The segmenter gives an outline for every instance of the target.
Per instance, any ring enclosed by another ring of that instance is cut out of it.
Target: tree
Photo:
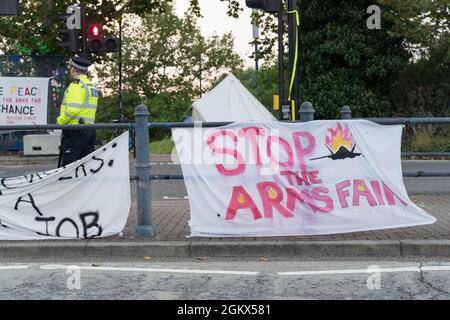
[[[414,54],[414,57],[395,84],[391,94],[392,107],[391,114],[395,116],[401,115],[418,116],[450,116],[450,8],[447,0],[406,0],[402,1],[398,0],[389,1],[380,0],[384,5],[389,5],[392,10],[387,11],[385,15],[392,16],[394,23],[392,34],[400,34],[405,37],[407,49]]]
[[[220,37],[215,35],[207,39],[202,36],[199,28],[196,23],[196,16],[189,10],[182,19],[176,16],[172,5],[165,4],[158,14],[149,13],[141,18],[135,15],[127,15],[124,20],[123,57],[123,64],[124,110],[127,117],[132,118],[135,106],[139,103],[143,102],[149,107],[152,121],[180,121],[189,111],[192,101],[208,91],[212,83],[224,73],[240,69],[243,61],[233,50],[233,37],[229,34]],[[104,100],[105,102],[99,110],[101,121],[108,121],[117,117],[117,102],[118,74],[117,63],[111,58],[97,68],[99,77],[105,92],[112,92],[111,97]]]
[[[182,19],[178,19],[172,11],[173,0],[113,0],[109,1],[95,0],[85,0],[89,22],[98,22],[104,25],[106,30],[118,36],[118,19],[123,18],[124,24],[124,87],[125,91],[123,95],[124,105],[131,107],[127,112],[128,118],[132,116],[132,109],[138,102],[145,102],[152,105],[152,115],[162,119],[180,120],[180,116],[185,112],[194,98],[207,91],[212,81],[228,70],[237,70],[243,61],[233,51],[233,38],[229,33],[221,37],[215,36],[209,39],[202,37],[195,18],[201,14],[194,0],[188,15]],[[21,15],[17,17],[0,17],[0,51],[7,54],[30,54],[61,53],[70,54],[59,46],[58,29],[62,27],[62,23],[57,16],[65,12],[68,4],[67,0],[21,0]],[[105,68],[99,74],[105,96],[99,111],[100,118],[108,119],[117,118],[118,85],[117,54],[93,55],[94,62]],[[145,32],[141,33],[137,28],[141,24]],[[40,47],[48,48],[44,53]]]
[[[299,57],[298,61],[300,102],[311,101],[316,109],[316,118],[336,118],[342,105],[350,105],[355,116],[377,116],[386,115],[391,112],[392,106],[390,99],[392,86],[397,80],[400,74],[407,66],[412,55],[407,46],[405,34],[397,32],[398,26],[392,15],[384,14],[382,18],[382,30],[368,30],[366,23],[368,16],[367,9],[374,2],[363,0],[342,0],[338,1],[328,0],[303,0],[297,2],[300,17],[299,38]],[[256,18],[264,31],[259,42],[262,55],[268,55],[273,62],[273,49],[276,45],[276,21],[273,16],[259,13]],[[383,13],[394,10],[399,8],[383,7]],[[288,41],[284,38],[285,47]]]
[[[448,0],[378,0],[378,2],[384,9],[383,16],[393,22],[389,34],[393,36],[401,36],[405,38],[407,48],[416,54],[426,56],[430,49],[436,49],[436,46],[445,45],[440,39],[448,37],[450,29],[450,8]]]
[[[300,72],[300,93],[302,101],[309,100],[315,103],[318,117],[337,117],[341,105],[350,104],[356,116],[399,115],[415,115],[432,110],[438,115],[450,112],[448,101],[449,89],[448,73],[450,57],[449,43],[450,11],[447,0],[386,0],[366,1],[344,0],[336,1],[302,0],[298,2],[301,23],[300,28],[300,54],[298,68]],[[270,63],[274,63],[274,51],[276,47],[277,35],[276,20],[273,15],[258,12],[255,16],[255,21],[260,25],[262,32],[259,40],[260,56]],[[367,9],[372,4],[380,5],[382,13],[382,30],[370,30],[366,29]],[[420,102],[418,108],[404,102],[412,100]],[[241,9],[237,6],[232,6],[234,15]],[[284,37],[285,49],[288,39]]]
[[[65,53],[59,45],[58,37],[58,29],[62,27],[62,23],[58,18],[58,14],[65,14],[69,2],[65,0],[44,0],[40,1],[32,0],[21,0],[21,15],[10,17],[0,17],[0,48],[4,53],[11,54],[26,54]],[[150,12],[158,12],[164,2],[172,2],[173,0],[158,1],[154,0],[110,0],[106,1],[96,0],[85,0],[89,19],[107,25],[114,25],[117,18],[126,13],[135,13],[144,14]]]
[[[299,68],[300,72],[300,92],[302,101],[310,101],[315,105],[317,117],[334,118],[339,115],[339,109],[344,105],[350,105],[355,116],[380,116],[388,113],[390,106],[388,97],[392,86],[399,74],[406,66],[410,57],[409,53],[404,49],[404,37],[389,35],[392,25],[389,20],[384,19],[382,29],[369,30],[366,25],[366,20],[369,16],[366,11],[373,1],[355,1],[349,0],[336,2],[331,0],[318,1],[314,0],[304,0],[300,2],[301,26],[299,30],[300,48]]]
[[[399,116],[403,115],[427,117],[446,117],[450,116],[450,61],[449,38],[444,37],[440,40],[444,43],[434,45],[429,49],[425,57],[411,64],[400,74],[400,78],[394,85],[391,96],[391,100],[395,107],[392,111],[392,116]]]
[[[271,112],[278,118],[278,114],[273,111],[273,95],[278,95],[278,68],[276,64],[271,66],[263,66],[257,71],[254,69],[247,69],[237,74],[237,75],[245,87]]]

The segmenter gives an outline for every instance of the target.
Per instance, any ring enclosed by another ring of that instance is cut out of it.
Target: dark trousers
[[[62,136],[60,152],[59,163],[58,167],[62,167],[84,157],[94,151],[95,146],[96,134],[95,130],[91,129],[85,130],[62,130]]]

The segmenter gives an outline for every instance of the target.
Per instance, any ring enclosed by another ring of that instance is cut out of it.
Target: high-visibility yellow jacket
[[[86,75],[79,75],[69,86],[65,92],[64,95],[60,110],[60,115],[57,119],[57,124],[78,124],[82,123],[87,124],[94,124],[99,95],[99,91],[95,88],[93,84]]]

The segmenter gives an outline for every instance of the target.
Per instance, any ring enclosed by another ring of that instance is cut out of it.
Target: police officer
[[[71,60],[71,67],[70,76],[72,81],[65,92],[60,110],[60,114],[57,120],[57,124],[63,125],[68,124],[83,124],[87,125],[95,123],[95,118],[98,100],[99,96],[99,92],[87,76],[88,67],[92,64],[89,60],[79,57],[73,57]],[[87,129],[83,130],[62,130],[62,137],[59,164],[60,167],[66,165],[84,157],[94,151],[96,135],[94,129]]]

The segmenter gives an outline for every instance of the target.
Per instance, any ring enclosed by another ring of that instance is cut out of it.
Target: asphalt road
[[[235,299],[244,301],[250,299],[421,299],[450,299],[450,261],[368,261],[251,261],[209,260],[205,258],[185,261],[173,260],[154,261],[148,258],[137,262],[49,262],[16,262],[12,264],[0,263],[0,299],[155,299],[170,300]]]
[[[201,257],[197,259],[179,260],[134,257],[127,261],[45,261],[31,261],[25,257],[21,260],[7,261],[0,256],[0,299],[207,299],[236,299],[244,301],[248,299],[450,299],[450,260],[402,260],[392,261],[381,258],[376,260],[333,259],[329,261],[274,260],[263,257],[259,260],[243,259],[216,259]],[[406,178],[405,182],[410,192],[450,192],[450,178],[414,178]],[[182,181],[152,181],[153,198],[159,199],[181,197],[187,195]],[[53,164],[23,166],[19,165],[0,166],[0,177],[13,176],[51,169]],[[403,163],[405,171],[420,170],[450,171],[450,161],[422,162]],[[178,165],[154,164],[152,170],[156,173],[181,173]]]
[[[450,193],[450,177],[426,177],[424,178],[403,178],[407,191],[412,194],[417,193]],[[186,197],[187,195],[183,180],[164,180],[162,181],[152,181],[151,185],[152,195],[152,199],[164,199],[168,200],[175,199],[182,199]],[[0,164],[0,177],[10,177],[23,175],[29,173],[53,169],[55,164],[45,164],[21,165],[4,165]],[[432,161],[402,161],[403,171],[450,171],[450,160]],[[181,174],[181,166],[170,163],[152,163],[151,172],[155,174]],[[131,173],[134,174],[134,168],[131,167]]]

